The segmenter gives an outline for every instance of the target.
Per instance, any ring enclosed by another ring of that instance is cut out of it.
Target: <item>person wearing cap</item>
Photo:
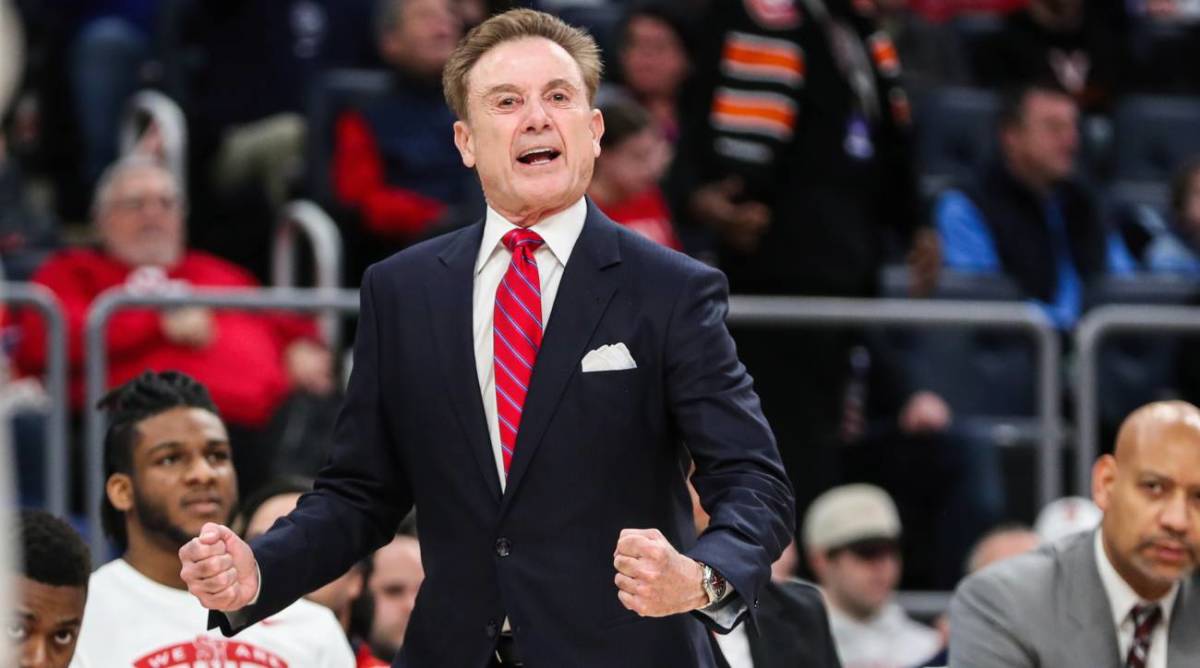
[[[854,484],[832,489],[819,496],[810,507],[804,521],[803,534],[810,564],[827,599],[833,635],[843,668],[900,668],[917,665],[939,652],[943,642],[938,632],[909,618],[893,597],[901,572],[900,544],[901,526],[895,504],[885,491],[872,485]]]
[[[950,605],[950,666],[974,668],[1016,668],[1040,666],[1085,666],[1089,668],[1161,668],[1200,665],[1200,576],[1195,573],[1200,546],[1200,409],[1182,401],[1152,403],[1133,412],[1120,428],[1113,454],[1101,456],[1092,469],[1092,498],[1104,514],[1098,529],[1070,534],[1035,551],[1004,561],[967,578],[958,588]]]

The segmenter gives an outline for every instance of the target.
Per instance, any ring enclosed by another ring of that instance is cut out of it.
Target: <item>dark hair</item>
[[[1040,93],[1058,96],[1071,97],[1069,92],[1054,80],[1036,80],[1007,89],[1001,95],[997,118],[997,127],[1001,130],[1011,129],[1022,124],[1024,120],[1028,98],[1034,94]]]
[[[1182,216],[1185,207],[1192,181],[1200,171],[1200,156],[1193,156],[1183,163],[1181,168],[1175,172],[1171,180],[1170,201],[1171,211],[1178,217]]]
[[[65,586],[86,588],[91,571],[90,552],[80,535],[65,521],[41,510],[21,510],[18,516],[16,530],[22,558],[22,573],[31,580],[51,586]]]
[[[607,102],[600,107],[601,112],[604,119],[605,131],[601,138],[602,149],[608,149],[618,146],[623,142],[649,127],[654,123],[650,114],[643,106],[632,100],[624,97],[619,97]]]
[[[632,3],[624,13],[616,27],[616,52],[624,49],[629,38],[629,26],[635,18],[646,17],[657,20],[667,25],[678,38],[686,56],[690,62],[694,62],[695,39],[693,35],[693,24],[675,4],[658,0],[646,0],[639,3]],[[623,78],[624,72],[618,74]]]
[[[143,421],[172,409],[182,407],[202,409],[220,415],[206,388],[192,377],[177,371],[147,372],[111,391],[98,402],[97,408],[107,412],[109,425],[104,439],[104,477],[106,481],[115,473],[133,475],[133,452],[137,437],[137,425]],[[123,515],[109,501],[106,490],[101,490],[101,515],[104,531],[122,551],[126,549],[128,540]]]
[[[297,475],[285,475],[270,480],[251,493],[241,509],[241,531],[244,536],[250,521],[261,506],[274,497],[286,494],[303,494],[313,490],[313,479]]]

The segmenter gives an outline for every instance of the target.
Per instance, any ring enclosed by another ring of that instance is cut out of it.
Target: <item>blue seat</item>
[[[1188,159],[1200,154],[1200,97],[1132,96],[1125,99],[1118,107],[1114,116],[1113,152],[1114,156],[1114,179],[1124,182],[1167,183],[1177,169]]]
[[[979,89],[950,87],[929,90],[916,97],[914,107],[917,159],[923,194],[932,196],[944,189],[972,177],[993,155],[995,142],[993,138],[1000,99],[995,92]]]

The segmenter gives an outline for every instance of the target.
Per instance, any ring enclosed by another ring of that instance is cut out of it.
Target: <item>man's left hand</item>
[[[696,610],[709,604],[702,585],[703,569],[700,563],[678,552],[658,529],[623,529],[620,535],[614,556],[614,565],[617,571],[615,578],[619,599],[626,608],[644,617],[662,617]]]

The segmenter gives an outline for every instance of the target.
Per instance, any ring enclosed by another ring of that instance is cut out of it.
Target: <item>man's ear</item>
[[[133,507],[133,487],[131,478],[128,474],[120,473],[115,473],[108,478],[105,489],[108,499],[115,509],[123,513],[130,511]]]
[[[454,142],[460,154],[463,164],[468,168],[474,168],[476,164],[475,150],[473,136],[467,123],[460,120],[454,123]]]
[[[594,157],[599,157],[601,153],[601,139],[605,131],[604,120],[600,109],[592,109],[592,117],[589,123],[593,138],[593,149]]]
[[[1110,453],[1100,457],[1093,466],[1092,477],[1092,497],[1097,506],[1104,512],[1108,509],[1112,488],[1115,483],[1118,467],[1116,459]]]

